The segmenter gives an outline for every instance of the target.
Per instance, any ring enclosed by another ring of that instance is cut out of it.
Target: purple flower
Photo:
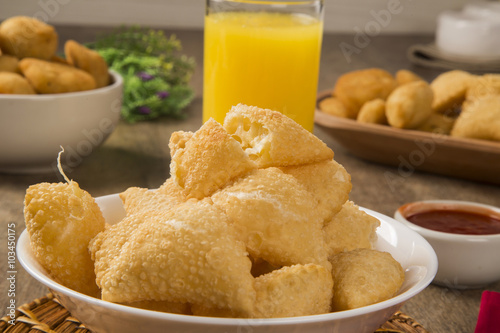
[[[164,99],[166,98],[171,94],[167,91],[159,91],[155,94],[159,97],[157,98]]]
[[[147,114],[146,115],[151,113],[151,109],[149,107],[145,106],[142,106],[138,108],[139,113],[143,114]]]
[[[144,72],[138,72],[136,75],[143,81],[145,82],[150,80],[154,79],[154,76],[148,73]]]

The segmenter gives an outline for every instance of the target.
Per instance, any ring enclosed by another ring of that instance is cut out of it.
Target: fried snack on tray
[[[396,80],[398,85],[402,85],[408,83],[410,83],[416,81],[424,81],[422,78],[415,73],[409,70],[403,69],[396,71],[395,78]]]
[[[433,92],[434,96],[432,104],[432,109],[438,113],[445,113],[447,110],[455,108],[461,105],[465,98],[466,92],[470,83],[475,76],[462,70],[451,70],[443,73],[439,75],[431,82],[430,86]]]
[[[372,304],[391,298],[398,292],[404,280],[404,272],[401,266],[389,253],[368,249],[357,249],[349,252],[342,252],[334,256],[331,260],[333,268],[333,277],[334,283],[332,307],[334,311],[339,311],[353,309]]]
[[[469,83],[468,88],[466,92],[466,103],[470,103],[479,98],[491,95],[500,95],[500,74],[485,74],[480,76],[474,77]]]
[[[18,63],[22,73],[35,89],[39,93],[45,94],[58,93],[73,92],[89,90],[96,88],[96,84],[94,79],[91,75],[84,71],[67,65],[31,58],[25,58]]]
[[[0,53],[0,72],[7,72],[18,73],[20,72],[18,66],[19,61],[16,57],[8,55],[1,55]]]
[[[386,115],[386,105],[385,100],[379,98],[367,102],[362,106],[358,114],[357,119],[358,122],[365,123],[382,124],[384,125],[388,123]]]
[[[96,88],[105,87],[110,83],[110,78],[106,61],[100,56],[98,52],[91,50],[84,46],[73,40],[67,40],[64,47],[66,59],[69,64],[86,72],[92,75],[96,83]]]
[[[432,110],[433,92],[427,83],[423,81],[416,81],[398,87],[391,93],[386,102],[386,115],[390,125],[397,128],[412,129],[422,125],[427,118],[432,114]]]
[[[190,200],[165,211],[130,215],[116,225],[133,218],[140,221],[125,236],[125,242],[120,242],[117,254],[115,250],[115,237],[124,237],[122,233],[115,234],[112,227],[97,236],[90,246],[91,252],[96,264],[97,282],[102,291],[102,299],[115,302],[130,302],[148,300],[198,304],[228,309],[238,316],[250,316],[255,300],[255,291],[253,287],[253,278],[250,273],[251,263],[247,256],[244,244],[236,239],[236,234],[232,225],[224,214],[207,201]]]
[[[323,222],[316,208],[317,204],[313,197],[293,176],[285,174],[279,169],[271,167],[257,170],[251,173],[212,195],[212,199],[215,205],[219,206],[232,220],[240,239],[245,243],[250,254],[254,258],[260,258],[276,266],[313,263],[330,267],[327,259],[322,231]]]
[[[227,113],[224,123],[224,129],[239,142],[249,157],[256,162],[259,168],[289,166],[319,162],[332,159],[334,155],[332,150],[324,143],[311,133],[295,122],[281,113],[267,109],[263,109],[253,106],[238,104]]]
[[[339,117],[345,118],[349,118],[350,117],[350,113],[346,107],[338,98],[334,97],[328,97],[321,100],[318,105],[320,110],[325,113]]]
[[[423,124],[416,128],[417,130],[445,135],[449,135],[455,123],[456,119],[448,116],[444,114],[433,113],[425,120]]]
[[[349,111],[349,118],[356,119],[360,109],[365,102],[378,98],[384,99],[384,101],[396,87],[397,83],[393,76],[388,72],[384,70],[376,68],[371,68],[367,69],[359,70],[349,72],[340,76],[337,81],[334,87],[333,94],[346,106]]]
[[[451,132],[451,136],[457,137],[489,140],[496,141],[500,141],[500,95],[490,95],[485,97],[480,98],[469,104],[462,111],[462,112],[456,121]]]
[[[33,88],[27,80],[19,74],[10,72],[0,72],[0,94],[36,94]]]
[[[104,230],[105,222],[99,207],[89,193],[79,188],[77,182],[71,181],[67,183],[40,183],[29,187],[26,192],[24,213],[26,226],[30,237],[31,248],[38,261],[54,279],[71,289],[95,297],[99,296],[99,290],[95,282],[94,265],[87,248],[91,239]]]
[[[41,59],[48,60],[55,54],[58,44],[58,35],[53,27],[35,18],[24,16],[16,16],[4,20],[0,25],[0,47],[3,53],[15,56],[20,59],[30,57]]]

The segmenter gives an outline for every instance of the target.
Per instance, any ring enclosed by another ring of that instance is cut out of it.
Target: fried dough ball
[[[358,114],[357,119],[358,122],[365,123],[381,124],[384,125],[388,123],[387,120],[385,108],[386,108],[385,104],[385,100],[379,98],[367,102],[362,106]]]
[[[332,305],[333,311],[339,311],[353,309],[387,300],[396,294],[404,282],[404,271],[400,264],[388,253],[369,249],[358,249],[352,251],[339,253],[331,259],[334,283]]]
[[[329,257],[331,257],[341,252],[349,251],[360,248],[365,248],[372,249],[377,239],[376,229],[380,226],[379,220],[363,211],[351,201],[347,201],[342,207],[339,213],[334,216],[324,227],[325,240]]]
[[[291,119],[279,112],[247,105],[239,104],[228,112],[224,121],[224,127],[241,145],[250,158],[256,162],[259,168],[289,166],[319,162],[332,159],[334,154],[332,150],[322,141]]]
[[[105,221],[99,207],[89,193],[79,188],[76,182],[72,181],[68,183],[42,183],[30,186],[26,191],[24,214],[26,226],[30,237],[31,248],[38,261],[56,281],[76,291],[95,297],[99,295],[99,290],[96,284],[96,277],[94,273],[94,264],[88,251],[87,247],[91,239],[105,229]]]
[[[96,88],[104,87],[110,84],[110,77],[108,71],[108,67],[106,62],[99,53],[84,46],[73,40],[68,40],[65,44],[64,51],[69,64],[90,74],[94,77],[96,84]]]
[[[177,149],[171,161],[170,169],[172,178],[183,190],[183,194],[188,198],[194,198],[201,199],[211,195],[212,193],[226,185],[229,181],[242,175],[256,168],[255,164],[245,153],[238,142],[228,134],[220,124],[213,119],[209,119],[185,144],[185,148]]]
[[[232,220],[241,240],[246,244],[248,251],[253,258],[260,258],[276,266],[313,263],[329,266],[322,230],[323,222],[316,209],[317,203],[312,196],[293,176],[285,174],[277,168],[272,167],[264,169],[258,169],[212,195],[212,201],[224,211]]]
[[[240,316],[248,317],[252,312],[255,301],[255,291],[253,287],[253,277],[250,272],[251,264],[243,243],[238,241],[233,226],[225,215],[207,201],[189,200],[166,211],[147,212],[129,216],[117,224],[126,223],[132,219],[140,220],[140,223],[131,223],[133,227],[126,232],[114,233],[112,227],[98,235],[90,244],[91,253],[94,258],[98,284],[102,290],[102,299],[114,302],[161,301],[180,303],[188,303],[229,310]],[[123,243],[116,244],[116,239],[126,239]]]
[[[443,113],[450,109],[460,106],[464,100],[466,92],[470,83],[475,76],[462,70],[451,70],[443,73],[439,75],[431,82],[430,86],[433,92],[434,96],[432,104],[432,109],[438,113]]]
[[[321,314],[330,312],[330,307],[333,289],[333,282],[331,272],[322,266],[311,264],[306,265],[298,265],[288,266],[264,275],[262,275],[255,279],[256,299],[254,318],[274,318],[299,316]]]
[[[82,70],[69,66],[65,65],[32,58],[25,58],[19,62],[19,67],[23,74],[32,85],[38,93],[47,94],[73,92],[95,89],[96,86],[94,78],[89,74]]]
[[[398,85],[402,85],[416,81],[424,81],[424,79],[423,79],[415,73],[409,70],[403,69],[396,71],[395,78],[396,80]]]
[[[22,76],[16,73],[8,72],[0,72],[0,94],[36,94],[33,88],[27,80]]]
[[[477,99],[483,97],[491,95],[500,95],[500,74],[483,74],[485,75],[475,77],[469,84],[466,94],[466,99],[467,103],[472,102]]]
[[[390,73],[384,70],[376,68],[371,68],[369,69],[358,70],[349,72],[340,76],[335,84],[333,94],[346,106],[349,111],[349,118],[356,119],[359,111],[364,103],[377,98],[386,99],[397,86],[397,82]]]
[[[476,100],[465,107],[460,115],[457,119],[451,132],[451,136],[458,137],[479,139],[496,141],[500,141],[500,95],[490,95]]]
[[[322,112],[339,117],[345,118],[349,118],[350,114],[348,110],[345,106],[338,98],[334,97],[329,97],[324,99],[319,102],[319,108]]]
[[[299,166],[287,167],[280,168],[284,173],[289,174],[296,178],[313,196],[318,201],[317,211],[324,221],[331,219],[333,215],[340,211],[343,205],[347,200],[352,187],[350,174],[345,169],[342,165],[333,160]]]
[[[8,55],[0,55],[0,72],[7,72],[18,73],[20,72],[18,66],[19,61],[16,57]]]
[[[421,125],[432,113],[433,91],[425,81],[417,81],[397,87],[389,97],[386,102],[386,114],[389,124],[394,127],[399,128],[412,129]]]
[[[0,47],[3,53],[15,56],[20,59],[30,57],[48,60],[55,54],[58,44],[58,36],[55,30],[52,26],[45,23],[34,18],[23,16],[16,16],[4,20],[0,25]]]
[[[449,135],[454,124],[456,119],[442,114],[433,113],[429,117],[423,124],[416,128],[417,130],[445,135]]]

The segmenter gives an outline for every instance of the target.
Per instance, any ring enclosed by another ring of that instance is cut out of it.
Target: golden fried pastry
[[[34,18],[23,16],[16,16],[4,20],[0,25],[0,47],[3,53],[15,56],[20,59],[30,57],[48,60],[55,54],[58,44],[58,36],[55,30],[52,26],[45,23]]]
[[[37,94],[33,88],[27,80],[22,76],[16,73],[10,72],[0,72],[0,94]]]
[[[317,212],[325,222],[330,220],[342,207],[349,197],[349,193],[352,187],[351,178],[343,166],[333,160],[299,166],[279,168],[285,173],[294,176],[313,196],[318,201]]]
[[[130,219],[142,219],[125,236],[121,233],[117,234],[110,228],[100,234],[90,245],[91,254],[95,258],[97,281],[102,290],[102,299],[113,302],[160,301],[179,303],[188,303],[229,310],[241,316],[250,316],[255,302],[255,291],[253,287],[253,277],[250,272],[251,264],[243,243],[238,241],[232,224],[222,212],[206,201],[189,200],[166,211],[129,215],[118,225]],[[116,237],[120,239],[118,251],[114,250],[117,246]],[[120,244],[122,236],[127,239]]]
[[[170,138],[169,142],[170,156],[173,157],[177,151],[177,150],[182,149],[184,149],[186,143],[194,134],[193,132],[178,131],[174,132],[173,132]]]
[[[248,251],[253,258],[260,258],[276,266],[313,263],[328,266],[322,229],[323,222],[316,209],[317,204],[312,196],[293,176],[285,174],[277,168],[272,167],[264,169],[259,169],[238,180],[233,184],[213,194],[211,198],[215,205],[219,206],[232,220],[241,240],[246,244]]]
[[[425,81],[416,81],[397,87],[389,97],[386,102],[386,114],[389,124],[394,127],[399,128],[412,129],[422,125],[427,118],[432,114],[433,91]]]
[[[404,281],[404,272],[401,266],[389,253],[368,249],[358,249],[347,252],[342,252],[334,256],[331,260],[334,283],[332,305],[333,310],[337,311],[353,309],[383,301],[393,297],[398,291]]]
[[[356,119],[359,111],[364,103],[373,99],[380,98],[385,100],[397,85],[396,81],[390,73],[384,70],[376,68],[358,70],[349,72],[340,76],[337,81],[334,88],[334,95],[346,106],[349,111],[349,118]]]
[[[8,55],[0,55],[0,72],[6,72],[19,73],[18,63],[19,61],[16,57]]]
[[[259,168],[263,168],[273,166],[277,167],[299,165],[329,160],[333,158],[333,151],[322,141],[291,119],[276,111],[240,104],[231,109],[226,116],[224,123],[224,127],[241,145],[250,158],[256,162]]]
[[[433,92],[434,96],[432,104],[432,109],[438,113],[445,113],[446,111],[460,106],[464,100],[466,92],[470,83],[474,77],[472,74],[461,70],[451,70],[443,73],[439,75],[431,82],[430,86]]]
[[[288,266],[264,275],[262,275],[255,279],[256,299],[255,312],[251,317],[260,318],[271,318],[288,317],[321,314],[330,312],[330,305],[332,297],[333,287],[332,273],[322,266],[311,264],[306,265],[298,265]]]
[[[351,201],[347,201],[342,207],[339,213],[334,216],[324,227],[325,242],[328,250],[329,257],[341,252],[349,251],[360,248],[365,248],[372,249],[377,239],[376,229],[380,226],[380,222],[374,217],[366,213]]]
[[[107,86],[110,82],[110,77],[108,71],[108,67],[106,62],[99,53],[84,46],[73,40],[69,40],[65,43],[64,50],[68,63],[90,74],[94,77],[96,84],[96,88]]]
[[[449,135],[454,124],[456,119],[443,114],[433,113],[425,120],[423,124],[416,128],[417,130],[434,133],[438,134]]]
[[[243,175],[251,170],[257,168],[255,164],[245,153],[238,142],[228,134],[220,124],[213,119],[209,119],[185,144],[185,148],[178,149],[172,158],[170,168],[172,177],[176,184],[180,186],[183,190],[183,194],[188,198],[195,198],[200,199],[211,195],[212,193],[226,185],[230,180]]]
[[[451,136],[458,137],[470,138],[487,140],[500,141],[500,95],[490,95],[477,99],[466,106],[456,121],[451,132]]]
[[[415,73],[409,70],[403,69],[396,71],[395,78],[396,80],[398,85],[402,85],[416,81],[424,81],[422,78]]]
[[[475,100],[482,97],[492,95],[500,95],[500,74],[485,74],[473,78],[468,86],[466,94],[466,99],[467,103],[473,102]]]
[[[150,211],[159,210],[157,211],[167,210],[180,203],[179,197],[166,195],[163,191],[152,191],[144,188],[130,187],[119,195],[122,200],[127,215],[130,215],[146,211]]]
[[[385,100],[378,98],[364,103],[359,112],[357,117],[357,121],[363,123],[383,124],[384,125],[388,123],[387,120],[385,108]]]
[[[91,75],[84,71],[70,66],[65,65],[32,58],[24,58],[19,63],[19,67],[24,75],[38,93],[48,94],[55,93],[61,93],[82,91],[94,89],[96,86],[95,80]]]
[[[95,281],[94,264],[88,251],[87,247],[91,239],[104,230],[105,222],[99,207],[89,193],[79,188],[76,182],[72,181],[68,183],[42,183],[30,186],[26,191],[24,214],[26,226],[30,237],[31,248],[38,261],[55,280],[76,291],[95,297],[99,295],[99,291]]]
[[[319,102],[319,108],[322,112],[339,117],[345,118],[349,118],[350,114],[348,110],[345,106],[338,98],[334,97],[327,97]]]

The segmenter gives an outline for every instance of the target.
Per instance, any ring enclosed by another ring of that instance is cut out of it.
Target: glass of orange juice
[[[323,26],[323,0],[290,1],[240,0],[207,0],[205,19],[204,48],[203,121],[213,118],[222,123],[226,114],[232,106],[241,103],[279,111],[291,118],[308,130],[313,131]]]

